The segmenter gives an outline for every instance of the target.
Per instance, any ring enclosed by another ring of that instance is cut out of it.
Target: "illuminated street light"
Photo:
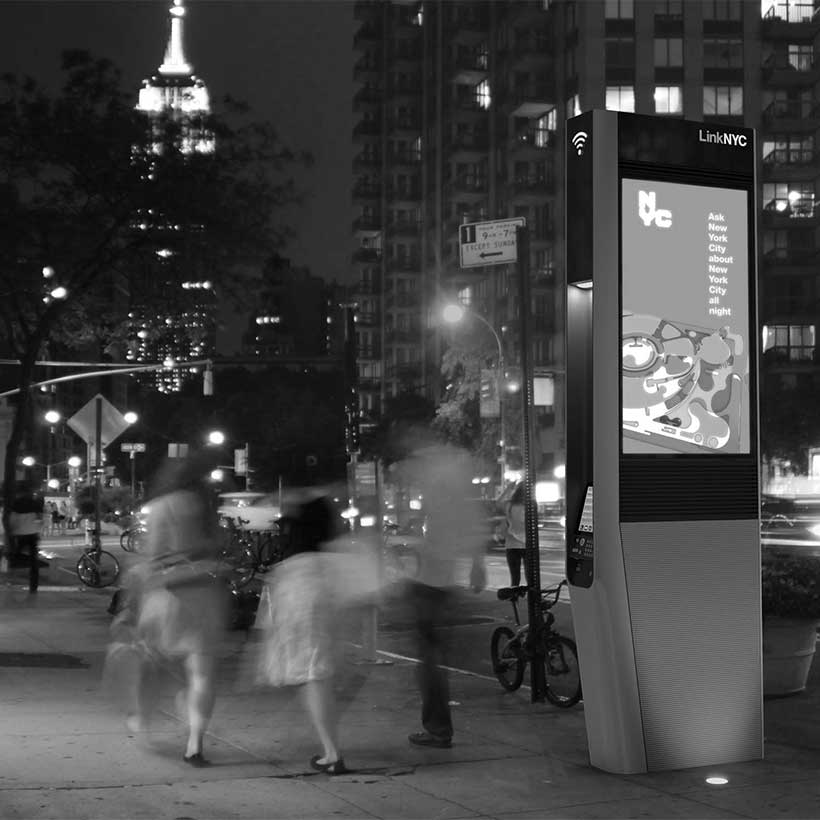
[[[208,433],[207,440],[210,445],[221,446],[225,441],[225,436],[223,432],[218,430],[213,430]]]
[[[72,456],[67,460],[67,464],[72,468],[79,468],[82,463],[82,459],[78,456]]]
[[[224,474],[224,470],[217,468],[210,473],[210,477],[212,481],[219,483],[223,482]]]
[[[138,420],[138,416],[135,412],[131,411],[127,411],[123,417],[127,423],[131,425],[136,423]]]
[[[25,456],[21,459],[21,463],[26,467],[33,467],[36,462],[34,456]]]
[[[479,314],[457,303],[448,303],[442,310],[442,316],[447,323],[454,324],[460,322],[468,312],[474,318],[480,321],[490,330],[497,345],[498,369],[502,381],[504,377],[504,358],[503,347],[500,337],[489,321]],[[506,450],[504,404],[502,391],[498,389],[499,407],[499,424],[501,455],[499,460],[501,477],[500,488],[503,492],[506,473]],[[500,380],[496,383],[500,388]]]
[[[50,295],[52,299],[58,300],[62,300],[68,297],[68,293],[67,289],[63,286],[59,286],[50,291]]]
[[[58,423],[62,417],[58,410],[51,409],[44,414],[44,418],[46,422],[53,425]]]

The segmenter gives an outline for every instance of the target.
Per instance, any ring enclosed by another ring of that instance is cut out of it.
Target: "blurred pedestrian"
[[[136,611],[136,639],[147,648],[148,656],[140,672],[133,714],[129,718],[129,728],[136,731],[145,728],[157,696],[156,663],[180,661],[184,668],[185,682],[184,697],[189,733],[183,760],[196,768],[210,764],[203,754],[203,739],[214,708],[217,658],[226,623],[226,585],[217,572],[220,543],[220,531],[211,493],[204,479],[217,463],[217,453],[204,449],[181,460],[170,460],[157,476],[150,504],[143,561],[131,575],[129,589],[130,604]]]
[[[524,484],[520,481],[515,487],[506,506],[506,513],[507,527],[505,539],[506,558],[509,570],[511,586],[519,586],[521,582],[521,571],[525,553],[526,536]]]
[[[40,560],[38,550],[40,535],[43,527],[44,503],[42,496],[35,493],[27,483],[20,483],[17,488],[10,512],[10,528],[13,540],[13,549],[10,561],[10,566],[20,566],[27,560],[29,567],[29,592],[34,593],[38,591]],[[24,554],[28,555],[27,559],[22,558]]]
[[[298,686],[307,712],[322,747],[322,753],[311,758],[310,767],[333,776],[348,772],[340,750],[338,735],[338,712],[334,688],[336,670],[333,626],[337,613],[334,601],[333,580],[329,575],[321,550],[340,534],[342,521],[330,499],[318,490],[307,490],[288,503],[279,522],[283,558],[268,577],[260,602],[258,625],[262,630],[262,644],[255,682],[276,687]]]
[[[61,534],[65,534],[68,524],[69,513],[67,504],[65,500],[61,500],[58,510],[58,526]]]
[[[486,583],[484,560],[485,543],[480,532],[481,511],[477,503],[468,498],[471,487],[472,472],[467,454],[453,446],[436,443],[417,449],[407,461],[406,467],[415,485],[421,488],[423,510],[425,514],[425,539],[422,546],[421,566],[418,578],[407,585],[416,623],[419,656],[418,677],[422,701],[421,720],[423,730],[409,735],[407,740],[414,745],[450,749],[454,732],[450,704],[449,684],[446,669],[446,646],[441,628],[456,586],[458,570],[466,564],[470,567],[470,586],[475,593],[483,590]]]

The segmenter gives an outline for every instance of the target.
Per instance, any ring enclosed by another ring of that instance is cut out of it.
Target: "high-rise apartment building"
[[[144,285],[155,293],[159,291],[167,293],[169,308],[166,316],[142,309],[138,300],[132,305],[130,342],[126,356],[130,362],[190,361],[211,357],[215,349],[218,302],[211,281],[199,271],[205,267],[198,257],[195,230],[189,225],[187,231],[169,222],[159,210],[150,209],[138,218],[134,229],[150,231],[157,263],[145,272],[150,281]],[[202,120],[210,111],[209,93],[203,81],[194,74],[184,54],[183,27],[186,10],[182,0],[174,0],[170,10],[170,31],[164,58],[155,75],[143,81],[136,108],[158,124],[166,116],[182,124],[182,134],[179,150],[184,154],[214,152],[215,138],[202,124]],[[174,368],[151,372],[141,378],[151,381],[159,391],[177,391],[187,374],[187,368]],[[145,157],[145,164],[150,179],[150,157]],[[163,150],[158,143],[154,150]]]
[[[820,14],[809,0],[455,0],[412,2],[361,0],[354,5],[357,20],[354,109],[359,118],[354,130],[355,223],[360,386],[363,421],[379,415],[386,398],[408,388],[435,398],[442,339],[436,310],[443,299],[457,297],[496,329],[508,364],[520,359],[519,307],[513,271],[501,266],[463,270],[459,267],[458,224],[525,216],[529,227],[534,331],[531,347],[536,373],[553,380],[552,405],[538,423],[539,472],[563,462],[563,299],[565,278],[563,232],[563,147],[566,119],[586,110],[600,108],[755,127],[759,133],[759,297],[763,339],[761,391],[781,391],[820,379],[815,342],[820,294],[818,219],[815,201],[820,162],[815,143],[820,122],[817,87],[820,70],[815,50]]]

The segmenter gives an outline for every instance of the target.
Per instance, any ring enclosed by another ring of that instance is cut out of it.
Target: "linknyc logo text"
[[[746,147],[748,143],[746,134],[733,134],[725,132],[715,132],[707,130],[699,129],[698,132],[700,142],[720,144],[736,147]]]

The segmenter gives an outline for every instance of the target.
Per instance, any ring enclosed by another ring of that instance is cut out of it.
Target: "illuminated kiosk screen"
[[[690,453],[745,454],[750,453],[749,320],[748,289],[748,203],[746,190],[623,178],[622,183],[622,450],[624,454],[667,454]]]

